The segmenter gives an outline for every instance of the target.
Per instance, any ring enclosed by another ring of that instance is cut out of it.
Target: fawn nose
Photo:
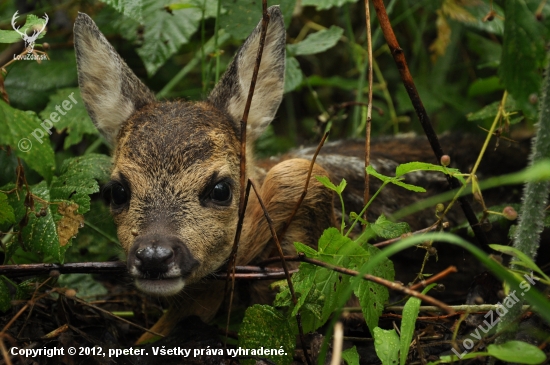
[[[128,257],[128,267],[132,273],[137,269],[137,273],[141,276],[148,279],[168,279],[178,277],[184,277],[190,274],[191,272],[198,264],[185,244],[179,238],[171,236],[144,235],[137,238]]]

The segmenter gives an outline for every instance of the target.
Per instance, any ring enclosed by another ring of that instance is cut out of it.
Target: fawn
[[[106,187],[120,242],[127,255],[127,268],[138,289],[153,296],[172,297],[178,302],[152,330],[166,334],[179,318],[195,314],[205,321],[212,319],[223,301],[223,282],[208,282],[203,280],[227,263],[233,245],[238,217],[240,145],[240,126],[259,43],[261,24],[257,26],[239,50],[222,78],[205,101],[195,102],[173,101],[156,101],[154,95],[132,72],[102,34],[89,16],[80,12],[74,26],[75,46],[81,94],[91,119],[104,137],[113,147],[114,163],[110,181]],[[291,213],[302,191],[311,161],[301,159],[291,159],[278,164],[265,173],[253,163],[253,143],[274,118],[283,94],[286,34],[280,7],[272,6],[268,11],[270,19],[259,73],[248,121],[246,176],[261,185],[261,196],[274,222],[275,229],[279,230]],[[325,228],[334,225],[333,197],[330,191],[312,178],[305,200],[281,243],[286,254],[293,253],[292,242],[299,241],[313,246]],[[242,265],[267,258],[273,249],[270,232],[257,199],[251,195],[246,211],[236,265]],[[250,297],[253,302],[267,301],[268,295],[265,283],[251,287]],[[314,166],[313,175],[328,175],[320,166]]]
[[[205,101],[195,102],[173,101],[156,101],[154,95],[132,72],[88,16],[81,13],[76,20],[74,32],[80,90],[89,115],[100,132],[113,147],[114,163],[110,181],[105,188],[118,231],[118,237],[127,255],[127,267],[138,289],[153,296],[166,297],[174,303],[152,330],[166,335],[181,318],[196,314],[204,321],[210,321],[222,305],[224,282],[205,280],[228,262],[237,226],[239,198],[240,125],[258,49],[261,27],[260,23],[237,52],[226,72]],[[260,68],[248,121],[246,176],[261,186],[259,193],[269,212],[276,231],[280,231],[294,208],[303,190],[313,150],[305,148],[283,157],[282,162],[254,161],[253,144],[273,119],[283,96],[285,57],[285,29],[280,9],[274,6],[267,9],[270,19]],[[313,169],[313,176],[324,175],[338,183],[344,176],[349,182],[344,199],[348,211],[360,211],[363,203],[364,166],[362,142],[333,142],[325,146]],[[332,192],[311,178],[306,197],[281,242],[285,255],[295,253],[292,243],[298,241],[314,247],[323,230],[336,224]],[[236,265],[260,262],[272,254],[271,234],[257,198],[251,194],[246,211]],[[434,158],[426,142],[419,138],[392,138],[373,142],[371,164],[381,173],[391,176],[397,164],[412,161],[429,161]],[[386,186],[378,198],[381,202],[369,209],[369,220],[424,197],[394,186]],[[451,135],[441,140],[448,152],[465,168],[476,159],[478,141],[467,136]],[[491,175],[504,165],[515,171],[524,165],[525,147],[495,153],[482,169]],[[447,188],[445,177],[435,172],[409,175],[410,180],[433,191],[441,191]],[[265,282],[256,282],[250,285],[247,295],[251,303],[268,302],[272,297]],[[434,222],[433,210],[427,210],[410,222],[414,228],[426,227]],[[371,190],[377,189],[381,183],[371,178]],[[457,212],[450,212],[449,219],[457,221]]]

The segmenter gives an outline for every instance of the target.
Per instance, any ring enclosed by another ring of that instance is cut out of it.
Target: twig
[[[245,107],[240,125],[241,129],[240,134],[241,139],[240,160],[240,175],[239,214],[239,218],[235,238],[229,260],[228,271],[228,280],[230,276],[229,272],[235,266],[238,248],[246,206],[245,197],[245,191],[249,191],[249,186],[245,189],[246,175],[246,138],[247,122],[261,61],[269,22],[269,16],[267,12],[267,0],[262,0],[262,26],[258,50]],[[233,298],[234,284],[234,280],[231,280],[231,290],[226,330],[229,329],[231,306]],[[227,283],[225,292],[227,293]],[[226,341],[223,346],[226,347]]]
[[[7,277],[13,277],[45,275],[51,275],[53,273],[65,274],[72,273],[87,273],[91,274],[96,273],[105,274],[109,273],[118,274],[126,273],[126,264],[120,261],[115,261],[113,262],[87,262],[79,263],[57,264],[33,264],[11,265],[0,265],[0,275],[3,275]]]
[[[341,361],[343,342],[343,337],[344,330],[342,322],[338,321],[334,326],[333,343],[333,351],[331,360],[330,365],[340,365]]]
[[[373,68],[372,64],[373,60],[372,53],[372,43],[370,11],[369,4],[369,0],[365,0],[366,24],[367,41],[368,61],[368,82],[369,86],[368,95],[368,101],[366,121],[365,157],[365,174],[364,197],[364,205],[366,206],[370,200],[369,179],[369,175],[366,171],[366,169],[370,164],[370,148],[371,126],[372,119],[373,79]],[[364,220],[367,221],[368,209],[365,209],[364,216]],[[367,225],[365,224],[363,228],[366,229]]]
[[[284,253],[281,246],[275,230],[273,226],[273,222],[269,215],[269,214],[260,195],[259,194],[253,181],[249,179],[249,184],[251,184],[260,205],[264,213],[264,215],[269,227],[278,252],[280,257],[281,263],[285,273],[289,289],[291,293],[293,303],[296,307],[297,303],[297,300],[293,285],[287,265],[285,259]],[[296,317],[301,343],[303,350],[304,356],[308,365],[311,365],[309,357],[307,352],[307,348],[304,337],[300,313],[297,313]]]
[[[66,296],[67,299],[71,299],[85,306],[92,308],[101,312],[116,319],[128,324],[141,330],[141,331],[145,331],[150,333],[156,336],[162,337],[166,337],[165,336],[159,333],[158,333],[127,320],[121,317],[117,316],[110,312],[106,310],[91,304],[87,302],[76,297],[68,297]]]
[[[402,80],[411,100],[411,101],[437,160],[439,164],[441,159],[444,154],[442,148],[418,93],[411,75],[409,71],[403,51],[400,47],[392,28],[386,12],[383,0],[373,0],[374,5],[382,31],[401,76]],[[466,198],[460,197],[459,201],[463,211],[474,233],[479,245],[485,247],[488,243],[487,239],[480,225],[474,212]],[[462,186],[456,178],[446,175],[447,179],[452,189]]]
[[[328,130],[323,136],[313,156],[310,164],[308,173],[305,184],[304,189],[292,213],[289,217],[284,224],[282,231],[280,235],[280,240],[282,241],[293,219],[306,196],[313,168],[315,164],[316,159],[329,134]]]
[[[439,273],[430,277],[428,280],[423,280],[420,282],[416,284],[409,287],[411,290],[415,290],[426,287],[432,283],[439,281],[443,278],[449,275],[449,274],[458,272],[457,268],[455,266],[451,266]]]

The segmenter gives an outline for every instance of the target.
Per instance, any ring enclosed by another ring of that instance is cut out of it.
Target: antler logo
[[[12,27],[17,33],[21,35],[28,53],[32,53],[34,50],[34,44],[38,37],[45,29],[49,19],[46,13],[44,17],[45,22],[41,29],[39,30],[33,28],[33,35],[27,35],[26,33],[19,31],[20,27],[16,27],[16,20],[18,16],[18,10],[12,17],[11,23]]]

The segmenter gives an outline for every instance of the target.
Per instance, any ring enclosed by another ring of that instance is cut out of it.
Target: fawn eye
[[[110,188],[111,192],[111,204],[115,207],[119,207],[127,203],[130,194],[128,194],[128,190],[121,185],[123,184],[115,184]]]
[[[232,195],[230,186],[226,181],[221,181],[216,184],[210,193],[210,197],[212,201],[218,204],[226,205],[230,202]]]

